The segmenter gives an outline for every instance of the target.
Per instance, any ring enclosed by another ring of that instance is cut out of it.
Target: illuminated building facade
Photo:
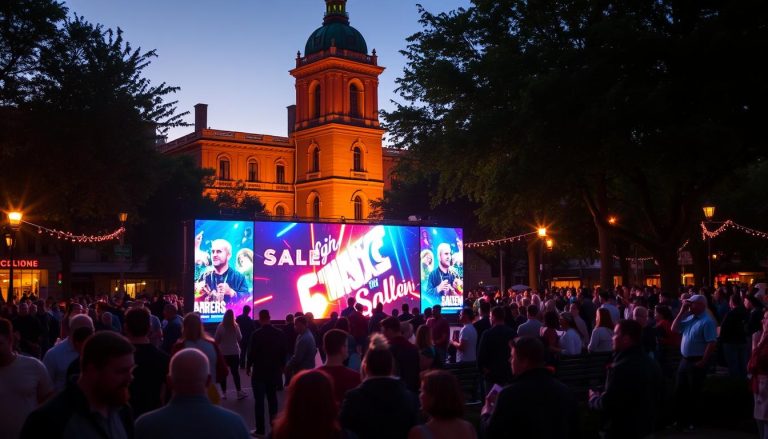
[[[367,44],[361,34],[349,24],[345,0],[326,0],[326,9],[322,26],[308,37],[303,56],[298,53],[291,74],[295,79],[296,103],[288,107],[288,137],[208,129],[207,124],[207,105],[195,105],[195,132],[159,146],[160,151],[169,154],[183,154],[192,156],[200,167],[215,170],[215,179],[208,190],[213,191],[242,187],[244,194],[258,197],[269,213],[277,217],[294,217],[318,220],[365,220],[371,215],[369,202],[382,197],[396,155],[386,158],[382,142],[383,131],[378,121],[378,78],[385,68],[378,66],[375,50],[368,54]]]

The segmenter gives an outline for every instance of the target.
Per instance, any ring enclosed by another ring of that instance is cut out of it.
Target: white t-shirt
[[[457,353],[457,362],[471,362],[476,361],[477,333],[476,330],[472,324],[465,324],[460,331],[459,339],[461,343],[466,340],[464,351],[458,350]]]
[[[53,390],[50,378],[43,363],[34,358],[18,355],[15,360],[5,367],[0,368],[0,438],[7,438],[18,437],[22,427],[29,413],[38,407],[38,402],[49,395]]]
[[[613,331],[606,327],[597,327],[593,330],[588,347],[588,352],[608,352],[612,351],[612,343]]]
[[[582,342],[578,332],[574,328],[569,328],[560,338],[560,345],[563,351],[563,355],[577,355],[581,354]]]
[[[69,366],[73,361],[79,357],[78,353],[75,349],[70,339],[66,338],[47,351],[43,359],[43,362],[53,383],[54,388],[57,392],[63,390],[66,384],[66,373]]]

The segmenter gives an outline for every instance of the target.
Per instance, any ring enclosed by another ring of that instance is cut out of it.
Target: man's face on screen
[[[226,247],[220,243],[216,242],[212,244],[211,253],[214,268],[219,268],[227,265],[230,256],[227,251]]]

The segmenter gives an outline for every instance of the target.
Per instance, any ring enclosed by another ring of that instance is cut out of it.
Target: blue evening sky
[[[211,128],[286,136],[286,106],[295,103],[294,82],[288,71],[294,67],[297,49],[303,52],[308,35],[321,25],[325,6],[324,0],[225,0],[65,0],[71,12],[81,15],[88,20],[112,28],[121,27],[128,42],[145,50],[156,49],[158,54],[144,74],[155,84],[163,82],[182,88],[176,95],[179,111],[191,111],[185,121],[193,123],[193,106],[197,103],[208,103],[208,124]],[[440,12],[468,6],[470,0],[348,0],[347,7],[351,25],[359,30],[366,39],[369,51],[376,49],[380,65],[387,68],[380,77],[379,102],[382,109],[389,110],[393,107],[390,100],[402,100],[395,92],[395,79],[401,75],[406,60],[398,51],[405,48],[407,37],[421,29],[416,4],[420,3],[430,12]],[[172,129],[169,141],[193,131],[191,127]]]

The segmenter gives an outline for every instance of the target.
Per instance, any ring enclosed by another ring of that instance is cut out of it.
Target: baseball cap
[[[693,295],[687,299],[686,300],[687,302],[692,303],[700,302],[706,304],[707,304],[707,300],[705,296],[700,294],[697,294]]]

